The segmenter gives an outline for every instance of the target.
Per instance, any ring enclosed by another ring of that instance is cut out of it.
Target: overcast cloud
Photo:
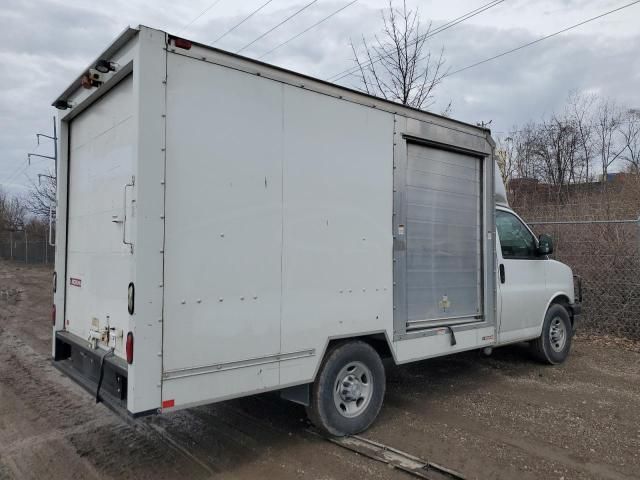
[[[33,161],[31,167],[26,168],[26,152],[51,153],[50,145],[35,146],[35,132],[49,133],[55,111],[49,104],[126,26],[142,24],[176,33],[215,0],[200,0],[191,2],[120,0],[97,2],[74,0],[3,0],[0,11],[0,187],[18,194],[32,180],[49,169],[52,162],[45,159]],[[640,108],[640,31],[640,8],[640,4],[511,55],[447,78],[437,91],[436,112],[452,100],[454,118],[474,123],[492,120],[492,129],[498,133],[514,125],[541,118],[561,108],[570,90],[593,92],[611,97],[624,106]],[[507,0],[502,4],[432,38],[430,46],[434,51],[444,47],[448,67],[455,70],[629,2],[625,0],[610,1],[558,0]],[[387,0],[360,0],[355,4],[263,60],[310,75],[326,78],[351,66],[349,38],[371,37],[381,29],[380,12]],[[209,44],[265,0],[222,0],[180,35]],[[215,46],[236,51],[305,4],[308,0],[275,0]],[[320,0],[303,13],[242,53],[255,58],[350,1]],[[407,2],[412,6],[419,5],[423,19],[439,25],[485,4],[489,0],[447,1],[414,1]],[[354,86],[346,78],[345,85]]]

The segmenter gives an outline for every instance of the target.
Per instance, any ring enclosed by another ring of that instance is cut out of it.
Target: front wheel
[[[569,314],[566,308],[559,304],[552,304],[546,313],[541,336],[532,342],[532,347],[535,355],[542,361],[549,364],[559,364],[564,362],[569,354],[571,346],[573,331]]]
[[[307,408],[307,414],[314,425],[326,433],[335,436],[351,435],[364,431],[373,423],[381,408],[385,392],[385,372],[380,356],[370,345],[362,341],[349,341],[335,346],[328,351],[311,389],[310,404]]]

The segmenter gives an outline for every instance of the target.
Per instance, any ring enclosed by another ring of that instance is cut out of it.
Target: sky
[[[192,1],[106,0],[99,2],[75,0],[2,0],[0,7],[0,188],[19,196],[40,173],[50,173],[53,161],[33,158],[30,167],[27,163],[27,152],[52,155],[52,143],[45,139],[37,146],[35,133],[51,134],[55,109],[49,105],[125,27],[142,24],[211,45],[214,40],[262,4],[266,0],[196,0]],[[435,92],[436,103],[431,109],[437,113],[452,102],[451,117],[471,123],[491,121],[491,129],[498,134],[530,121],[537,121],[561,109],[570,91],[592,93],[612,99],[626,108],[640,108],[640,3],[533,46],[446,78]],[[447,67],[451,72],[633,1],[629,0],[505,0],[498,5],[429,39],[428,48],[436,53],[443,48]],[[373,38],[382,28],[381,14],[388,0],[360,0],[262,60],[324,80],[354,65],[349,42]],[[214,45],[235,52],[307,4],[311,0],[273,0],[251,18]],[[254,59],[346,4],[351,0],[319,0],[241,53]],[[418,8],[422,21],[436,27],[486,4],[490,0],[406,0],[409,8]],[[345,86],[358,86],[351,76],[340,82]]]

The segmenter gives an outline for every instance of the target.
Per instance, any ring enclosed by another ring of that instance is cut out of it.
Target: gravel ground
[[[350,478],[399,479],[412,477],[372,460],[357,455],[308,433],[303,408],[267,394],[135,421],[125,421],[102,405],[95,405],[92,397],[50,365],[50,310],[51,270],[44,267],[29,267],[0,261],[0,292],[12,292],[0,297],[0,479],[78,479],[91,478],[206,479],[294,478],[345,479]],[[618,339],[577,337],[570,361],[559,367],[547,367],[534,362],[525,346],[504,347],[487,358],[474,352],[398,367],[388,366],[388,394],[380,417],[364,436],[462,472],[467,478],[524,479],[623,479],[640,478],[640,346]]]

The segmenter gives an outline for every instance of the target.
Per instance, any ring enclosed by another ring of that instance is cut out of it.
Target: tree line
[[[0,188],[0,241],[6,241],[10,238],[12,233],[25,232],[30,236],[46,239],[48,234],[50,212],[55,219],[56,182],[53,176],[42,177],[42,182],[32,182],[27,192],[23,195],[10,195]]]
[[[512,179],[528,179],[549,185],[560,201],[573,184],[601,183],[605,189],[610,173],[615,171],[638,174],[640,169],[640,110],[623,107],[612,100],[591,94],[570,93],[561,111],[537,122],[530,122],[522,126],[515,126],[507,133],[497,136],[497,157],[503,179],[507,185]]]

